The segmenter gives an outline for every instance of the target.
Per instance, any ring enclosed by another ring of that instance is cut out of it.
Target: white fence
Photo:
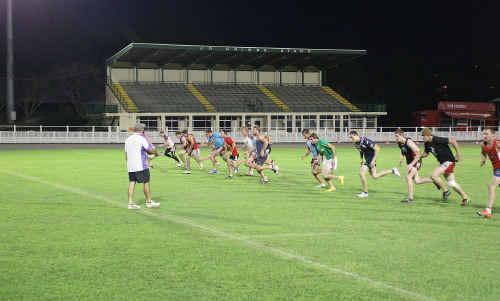
[[[82,127],[60,126],[39,126],[35,127],[19,126],[0,126],[0,144],[14,143],[33,144],[44,144],[48,143],[57,144],[76,144],[80,143],[85,144],[104,144],[123,143],[130,133],[121,131],[115,126],[92,126]],[[478,127],[472,128],[432,128],[435,136],[453,137],[460,141],[467,141],[474,142],[482,139],[482,128]],[[299,128],[296,133],[286,128],[271,128],[262,130],[271,136],[273,143],[291,143],[304,142]],[[378,142],[390,142],[394,141],[394,131],[396,128],[381,127],[377,128],[356,129],[361,135],[365,135]],[[321,129],[318,133],[319,136],[333,142],[349,142],[348,133],[350,129],[345,129],[341,132],[330,129]],[[403,128],[407,136],[413,138],[414,140],[421,141],[420,128],[411,127],[413,128]],[[205,141],[205,129],[197,128],[192,131],[198,141]],[[227,129],[229,135],[237,140],[241,139],[241,135],[238,129]],[[158,131],[151,131],[146,134],[152,138],[153,142],[157,143],[161,142]],[[168,133],[175,139],[175,131],[171,130]]]

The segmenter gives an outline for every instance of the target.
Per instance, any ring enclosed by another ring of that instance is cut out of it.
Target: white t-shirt
[[[171,138],[172,137],[166,136],[163,137],[166,147],[171,149],[172,148],[173,148],[175,144],[174,143]]]
[[[245,137],[243,142],[245,147],[247,151],[251,152],[255,150],[255,143],[254,138],[253,140],[250,136],[246,136],[248,137]]]
[[[154,148],[147,140],[142,134],[135,133],[126,139],[125,144],[125,150],[127,157],[127,164],[128,172],[135,172],[142,171],[148,169],[147,156],[147,152],[146,150],[150,151],[154,149]]]

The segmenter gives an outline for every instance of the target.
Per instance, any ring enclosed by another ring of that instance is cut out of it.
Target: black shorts
[[[150,179],[150,173],[149,169],[144,169],[146,170],[135,172],[129,172],[129,180],[130,182],[143,183],[149,183]]]
[[[259,156],[255,159],[255,163],[260,166],[265,165],[263,164],[267,161],[268,157],[268,156],[261,157]]]
[[[238,159],[238,155],[234,156],[232,154],[229,158],[234,161],[237,161]]]
[[[165,156],[174,155],[175,155],[175,150],[176,152],[175,148],[167,148],[164,153]]]

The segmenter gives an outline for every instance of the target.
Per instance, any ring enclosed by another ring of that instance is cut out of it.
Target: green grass
[[[152,185],[154,200],[161,202],[161,209],[132,212],[126,209],[127,178],[121,149],[27,150],[0,152],[0,300],[415,300],[500,300],[500,262],[498,258],[500,247],[500,224],[496,218],[486,221],[475,216],[475,211],[486,203],[486,184],[491,178],[491,167],[479,169],[479,146],[464,146],[464,161],[457,166],[457,179],[472,197],[472,207],[460,208],[458,195],[454,193],[449,204],[440,202],[440,194],[432,184],[417,187],[415,203],[410,206],[399,204],[406,194],[406,185],[402,179],[391,176],[376,181],[370,180],[370,198],[361,200],[354,197],[360,190],[358,175],[358,153],[351,147],[338,147],[340,167],[337,173],[346,175],[346,185],[333,193],[320,193],[309,173],[308,160],[298,160],[304,148],[274,147],[272,156],[279,161],[282,173],[278,176],[270,175],[270,185],[260,185],[256,177],[238,177],[227,181],[222,173],[215,176],[196,170],[189,176],[183,174],[165,157],[154,161],[159,168],[152,170]],[[398,163],[399,154],[395,145],[383,145],[378,164],[380,170]],[[437,163],[433,157],[424,162],[423,174],[428,174]],[[136,193],[136,200],[143,200],[140,188]]]

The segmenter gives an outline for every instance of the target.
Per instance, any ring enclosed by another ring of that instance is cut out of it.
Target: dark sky
[[[450,97],[482,100],[498,94],[500,77],[499,1],[470,1],[467,5],[449,1],[424,2],[420,1],[242,1],[146,0],[142,1],[82,0],[14,0],[16,75],[22,77],[46,73],[55,66],[75,62],[88,63],[104,67],[105,59],[130,42],[158,42],[318,48],[345,48],[368,49],[368,56],[340,69],[334,77],[358,102],[386,102],[390,108],[410,110],[431,105],[437,89],[442,83],[448,84]],[[0,55],[5,56],[5,1],[1,1]],[[1,65],[3,78],[5,70],[3,59]],[[405,101],[412,105],[400,106]]]

